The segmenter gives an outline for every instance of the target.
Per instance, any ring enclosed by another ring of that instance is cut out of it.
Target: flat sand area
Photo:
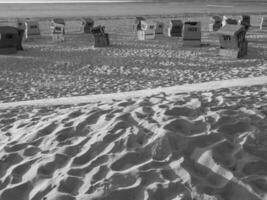
[[[25,51],[19,52],[15,55],[0,55],[0,102],[5,102],[49,98],[132,91],[142,89],[162,87],[209,81],[260,76],[265,75],[267,71],[266,61],[267,57],[267,33],[259,30],[260,20],[266,11],[267,5],[262,1],[252,4],[248,2],[209,2],[201,3],[194,1],[193,2],[163,3],[124,3],[102,4],[98,3],[78,4],[0,4],[0,20],[13,20],[17,17],[27,17],[38,18],[41,31],[41,36],[33,38],[23,43]],[[242,59],[226,59],[218,55],[219,43],[217,35],[208,30],[208,26],[212,13],[227,13],[236,18],[243,13],[250,13],[252,26],[247,35],[247,40],[249,41],[248,56]],[[198,48],[183,48],[181,38],[170,38],[166,36],[166,28],[173,17],[184,20],[200,20],[202,25],[202,40],[203,46]],[[149,19],[163,21],[165,25],[165,36],[157,36],[155,40],[147,41],[137,41],[137,37],[133,30],[133,23],[135,15],[144,15]],[[92,35],[82,34],[80,16],[93,16],[96,25],[104,25],[110,37],[111,46],[104,48],[94,48],[94,39]],[[54,43],[51,38],[49,27],[49,19],[54,16],[66,18],[66,41],[62,43]]]
[[[104,48],[94,48],[94,39],[92,35],[81,33],[81,22],[76,19],[68,19],[66,27],[66,40],[62,43],[53,43],[49,33],[49,22],[46,18],[40,21],[41,36],[25,41],[23,45],[25,50],[14,55],[0,55],[0,101],[5,102],[49,98],[121,92],[125,92],[150,88],[165,87],[192,83],[239,78],[262,76],[267,74],[267,33],[259,30],[259,24],[262,15],[251,15],[253,27],[247,32],[247,38],[249,42],[248,55],[241,59],[230,59],[219,56],[219,43],[218,36],[208,30],[210,16],[186,16],[178,18],[185,20],[189,19],[202,21],[202,40],[203,46],[195,48],[183,47],[181,38],[170,38],[165,35],[156,36],[155,40],[138,41],[133,29],[134,16],[123,16],[116,18],[95,18],[96,25],[101,24],[105,26],[111,42],[111,46]],[[167,26],[172,17],[168,16],[163,17],[157,16],[147,16],[148,19],[163,21]]]

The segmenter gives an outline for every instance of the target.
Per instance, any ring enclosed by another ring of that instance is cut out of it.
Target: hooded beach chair
[[[222,25],[222,27],[228,24],[231,25],[237,25],[238,24],[238,20],[235,19],[231,17],[227,16],[223,16]]]
[[[53,33],[56,26],[57,27],[63,27],[63,36],[65,33],[65,28],[66,24],[64,19],[60,18],[53,18],[50,23],[50,27],[51,33]]]
[[[37,21],[30,20],[26,20],[28,21],[25,21],[25,38],[27,39],[31,37],[32,36],[40,35],[40,31],[39,24]]]
[[[19,50],[23,50],[22,45],[22,39],[24,30],[17,29],[16,27],[4,26],[0,26],[0,54],[10,54],[15,53]]]
[[[156,26],[155,29],[155,34],[158,35],[164,34],[164,23],[159,21],[155,21]]]
[[[64,33],[65,33],[64,31],[65,25],[61,24],[55,24],[53,28],[53,32],[51,33],[52,35],[52,40],[55,42],[63,42],[65,40]]]
[[[156,23],[152,21],[148,20],[144,21],[141,21],[141,30],[138,30],[137,33],[138,40],[150,40],[155,38],[155,35]]]
[[[239,21],[238,20],[238,24],[243,25],[245,28],[245,30],[248,30],[251,25],[251,23],[250,16],[248,15],[242,15]]]
[[[231,25],[227,24],[218,31],[217,33],[219,37],[220,47],[219,53],[221,56],[233,58],[240,58],[246,55],[247,55],[247,51],[248,43],[245,38],[246,32],[245,27],[241,25]]]
[[[196,21],[188,21],[184,23],[183,28],[183,46],[190,46],[194,47],[201,46],[201,23]]]
[[[99,26],[93,27],[91,31],[94,37],[95,41],[94,47],[105,47],[110,45],[109,36],[106,32],[105,34],[105,27],[100,25]]]
[[[209,24],[209,30],[213,32],[214,31],[218,31],[222,26],[222,18],[219,16],[212,16],[210,21],[212,22]]]
[[[94,25],[94,20],[92,18],[86,17],[87,18],[82,18],[82,24],[84,33],[91,33],[91,31]]]
[[[260,25],[260,30],[264,30],[263,31],[267,30],[267,17],[262,17]]]
[[[143,17],[141,16],[137,16],[139,17],[136,17],[133,25],[133,32],[135,33],[140,30],[141,30],[141,23],[142,21],[146,21],[147,20]]]
[[[168,32],[168,36],[171,37],[180,37],[182,36],[183,24],[182,20],[171,20],[169,23]]]

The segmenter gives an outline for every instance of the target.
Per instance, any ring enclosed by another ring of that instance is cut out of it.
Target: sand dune
[[[7,200],[70,200],[123,200],[127,199],[138,200],[182,200],[191,199],[214,200],[262,200],[267,199],[266,164],[266,113],[267,107],[266,86],[255,86],[251,87],[232,88],[182,94],[169,94],[161,93],[146,97],[134,97],[123,100],[116,100],[107,103],[103,102],[79,105],[69,105],[38,107],[33,106],[4,109],[0,111],[1,142],[0,147],[0,200]]]

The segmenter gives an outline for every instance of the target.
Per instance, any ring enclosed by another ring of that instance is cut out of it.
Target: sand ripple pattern
[[[112,200],[186,200],[190,199],[205,200],[262,200],[267,199],[267,141],[266,133],[267,123],[267,106],[266,85],[248,88],[223,89],[216,91],[172,95],[160,94],[145,98],[136,98],[118,101],[106,104],[102,103],[71,106],[46,107],[40,108],[30,107],[2,110],[0,114],[0,130],[1,134],[0,149],[0,200]]]

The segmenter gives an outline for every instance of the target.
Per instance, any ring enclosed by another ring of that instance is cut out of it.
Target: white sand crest
[[[190,84],[161,88],[141,90],[130,92],[114,93],[108,94],[90,95],[84,96],[66,97],[50,99],[45,99],[25,101],[6,103],[0,103],[0,109],[4,109],[13,107],[24,106],[43,106],[64,105],[68,105],[86,103],[95,103],[100,101],[105,102],[109,102],[113,100],[119,100],[138,97],[142,97],[149,96],[161,93],[170,94],[186,93],[196,91],[203,91],[214,90],[223,88],[240,87],[258,85],[262,85],[267,84],[267,76],[262,76],[260,77],[242,78],[226,80],[205,82],[204,83]]]

